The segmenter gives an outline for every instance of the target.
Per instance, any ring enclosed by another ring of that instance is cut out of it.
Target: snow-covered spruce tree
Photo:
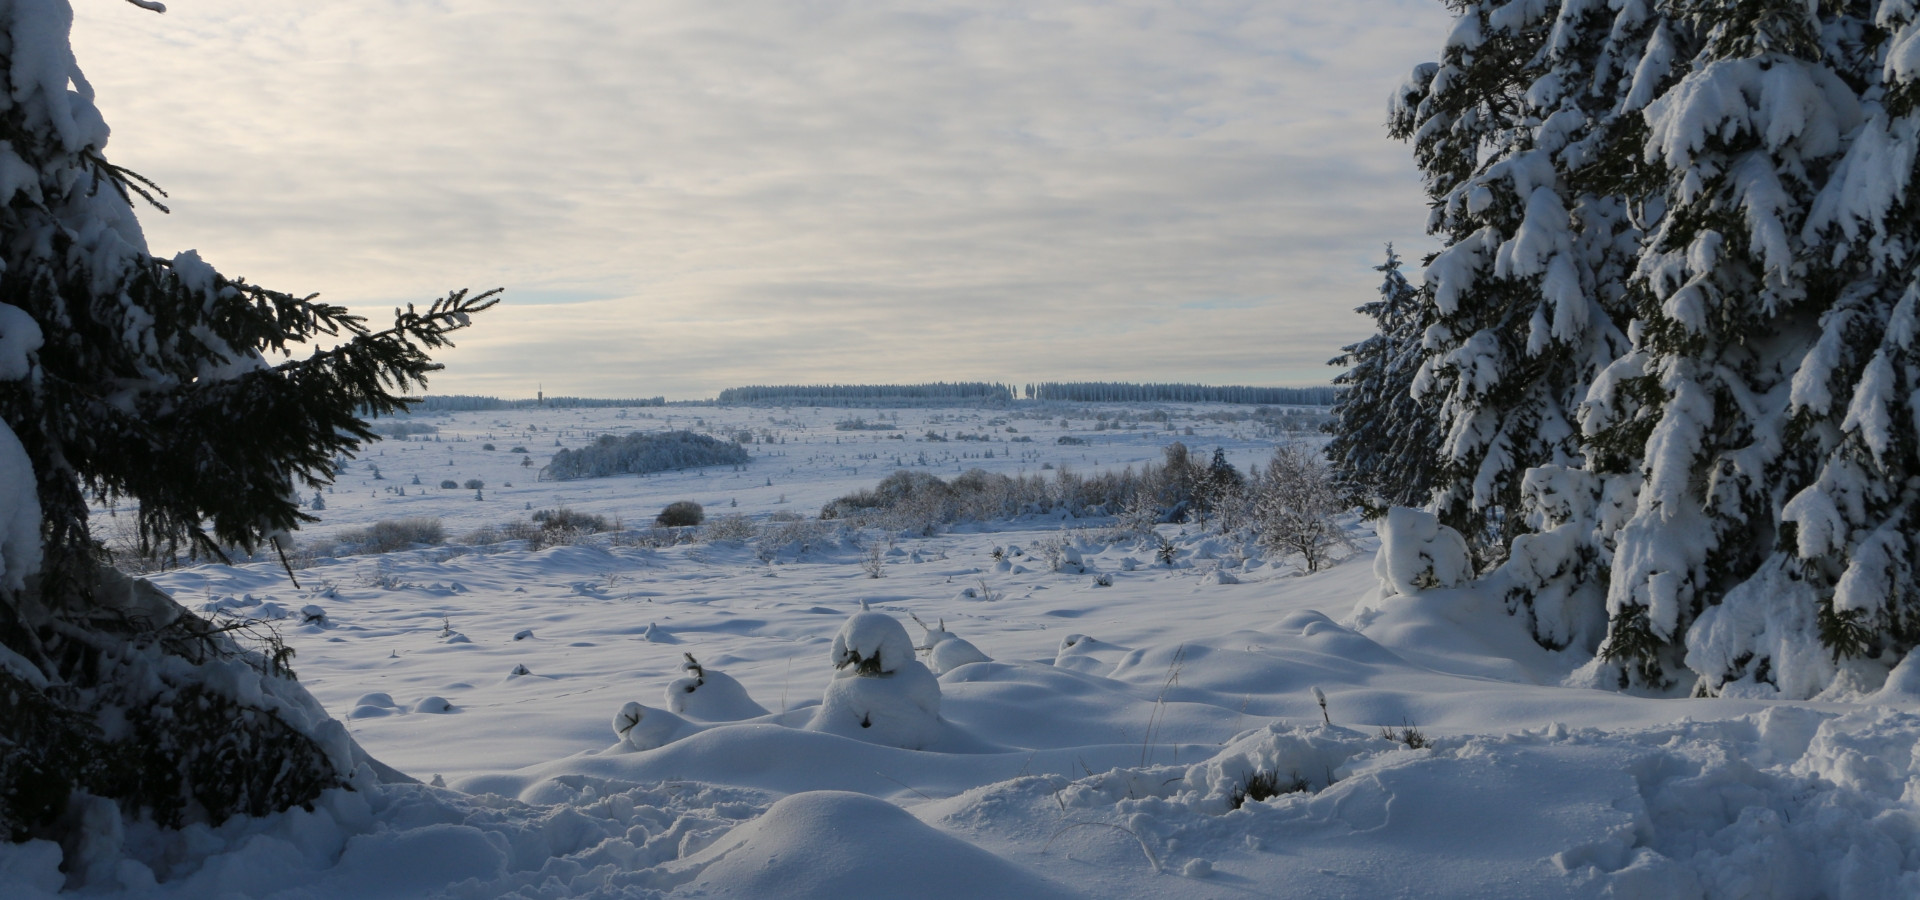
[[[1448,245],[1429,261],[1424,278],[1433,320],[1424,334],[1425,358],[1414,378],[1413,393],[1438,407],[1444,427],[1433,504],[1443,522],[1461,531],[1482,567],[1503,560],[1510,539],[1525,529],[1520,500],[1521,474],[1535,465],[1576,465],[1582,460],[1576,413],[1594,374],[1626,349],[1624,277],[1632,268],[1638,237],[1626,202],[1586,183],[1611,159],[1596,151],[1624,129],[1612,83],[1634,77],[1633,65],[1647,41],[1647,28],[1625,21],[1618,31],[1609,30],[1606,2],[1568,2],[1452,2],[1459,15],[1439,63],[1418,67],[1395,97],[1390,113],[1390,131],[1412,141],[1433,207],[1428,227]]]
[[[364,756],[292,678],[288,650],[263,629],[267,653],[242,647],[243,625],[203,621],[150,586],[108,570],[88,524],[88,500],[136,503],[141,552],[221,554],[224,547],[252,552],[305,521],[296,489],[324,484],[334,459],[371,435],[361,415],[394,411],[435,366],[425,354],[495,299],[456,292],[422,312],[408,308],[389,330],[374,332],[345,310],[225,278],[189,251],[167,260],[150,255],[129,198],[158,190],[103,156],[108,132],[68,45],[72,11],[65,0],[0,0],[0,393],[0,837],[73,837],[81,821],[119,810],[169,826],[286,809],[348,780]],[[335,344],[274,366],[265,356],[304,343]]]
[[[1375,270],[1384,273],[1379,298],[1355,309],[1375,321],[1376,334],[1348,347],[1328,364],[1346,368],[1333,382],[1346,387],[1333,411],[1327,455],[1348,497],[1375,518],[1393,506],[1423,506],[1429,501],[1437,474],[1439,431],[1432,399],[1413,397],[1412,385],[1424,359],[1422,344],[1433,311],[1403,275],[1401,259],[1388,244],[1385,261]]]
[[[1912,183],[1919,126],[1920,16],[1913,1],[1677,0],[1662,2],[1465,2],[1441,64],[1418,69],[1395,107],[1394,133],[1413,138],[1436,204],[1433,226],[1450,244],[1427,270],[1440,322],[1429,342],[1431,385],[1444,391],[1453,477],[1439,510],[1479,542],[1483,561],[1501,555],[1487,536],[1504,535],[1512,583],[1560,596],[1603,596],[1607,625],[1590,678],[1659,689],[1685,685],[1689,667],[1703,690],[1813,695],[1848,670],[1868,682],[1920,641],[1920,604],[1912,574],[1916,456],[1914,338],[1920,324],[1920,263]],[[1514,403],[1475,400],[1475,365],[1513,394],[1556,400],[1537,454],[1496,440],[1526,418]],[[1470,328],[1501,315],[1529,340],[1521,355]],[[1532,324],[1522,327],[1513,298],[1538,293]],[[1510,473],[1506,480],[1467,481],[1468,465]],[[1537,370],[1513,371],[1515,359],[1536,360]]]

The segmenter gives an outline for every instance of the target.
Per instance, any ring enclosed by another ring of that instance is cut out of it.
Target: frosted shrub
[[[691,653],[685,653],[680,676],[668,685],[665,692],[667,707],[671,712],[689,718],[707,722],[738,721],[767,715],[768,711],[752,700],[743,686],[731,676],[701,665]]]
[[[1317,451],[1300,444],[1289,444],[1278,447],[1256,486],[1252,517],[1261,544],[1271,549],[1299,555],[1309,572],[1316,571],[1338,549],[1350,544],[1337,519],[1346,507],[1330,466]]]
[[[924,640],[917,650],[926,654],[928,667],[936,675],[943,675],[961,666],[976,662],[986,662],[992,660],[970,642],[958,637],[947,630],[943,619],[939,620],[937,626],[929,626],[916,616],[911,616],[924,633]]]
[[[915,658],[914,646],[899,621],[883,613],[863,611],[849,618],[834,638],[830,655],[836,672],[808,729],[864,741],[909,749],[925,749],[940,737],[944,724],[939,716],[940,684],[932,672]]]
[[[335,533],[335,542],[350,548],[352,553],[378,554],[410,549],[417,545],[438,546],[445,543],[445,531],[440,518],[414,517],[396,520],[382,520],[364,528],[345,530]]]
[[[744,465],[752,459],[739,444],[688,431],[662,433],[637,433],[624,436],[602,435],[592,444],[578,449],[557,451],[540,474],[541,479],[564,480],[657,472],[722,465]]]
[[[750,540],[757,536],[758,531],[752,522],[746,516],[738,514],[729,514],[707,524],[701,532],[702,539],[708,542],[732,541],[741,542]]]
[[[649,707],[637,702],[628,702],[617,712],[612,721],[612,729],[621,746],[634,750],[652,750],[697,732],[699,728],[673,712]]]

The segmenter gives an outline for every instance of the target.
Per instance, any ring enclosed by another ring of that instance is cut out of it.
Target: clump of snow
[[[1472,570],[1465,542],[1456,530],[1440,523],[1431,512],[1403,507],[1391,508],[1379,528],[1381,544],[1375,563],[1375,573],[1384,586],[1399,594],[1414,594],[1427,589],[1456,587],[1472,575]]]
[[[651,708],[637,702],[627,702],[612,720],[612,729],[622,745],[635,750],[650,750],[660,747],[698,731],[698,727],[672,712]]]
[[[915,615],[913,620],[922,628],[925,635],[923,642],[917,649],[927,654],[927,665],[935,675],[942,675],[971,663],[992,661],[989,657],[972,643],[953,634],[946,629],[944,619],[940,619],[936,626],[929,626]]]
[[[1210,571],[1200,579],[1203,585],[1232,585],[1240,583],[1240,579],[1224,567],[1219,567]]]
[[[697,662],[691,653],[686,653],[681,668],[683,674],[668,685],[665,692],[666,706],[672,713],[707,722],[738,721],[766,716],[769,712],[749,696],[744,686],[731,676]]]
[[[23,843],[0,842],[0,880],[14,885],[21,890],[40,893],[50,896],[58,892],[65,884],[66,876],[60,869],[64,854],[58,844],[48,840],[30,840]]]
[[[42,347],[44,337],[39,325],[27,312],[12,304],[0,303],[0,381],[13,381],[25,379],[30,371],[29,355]]]
[[[1235,792],[1243,792],[1254,775],[1277,774],[1283,782],[1301,781],[1309,792],[1326,788],[1340,775],[1348,761],[1360,755],[1380,752],[1386,742],[1373,735],[1335,726],[1288,727],[1275,724],[1239,735],[1210,760],[1187,768],[1180,787],[1193,793],[1195,809],[1216,814],[1229,812]],[[1323,696],[1316,687],[1315,696]]]
[[[894,672],[905,663],[914,661],[913,645],[904,627],[894,618],[885,614],[864,610],[849,618],[833,639],[831,660],[836,670],[851,667],[861,674],[885,674]]]
[[[376,692],[363,695],[355,701],[349,714],[351,718],[358,719],[381,717],[400,712],[399,707],[390,694],[383,692]]]
[[[26,578],[38,570],[41,560],[40,522],[41,518],[34,473],[24,448],[14,433],[4,422],[0,422],[0,590],[17,591],[22,590]]]

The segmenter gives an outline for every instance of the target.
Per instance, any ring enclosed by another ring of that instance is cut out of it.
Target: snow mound
[[[1399,594],[1413,594],[1426,589],[1457,587],[1472,575],[1472,569],[1465,542],[1457,531],[1440,523],[1432,513],[1403,507],[1393,507],[1379,526],[1380,548],[1375,560],[1375,573],[1384,586]]]
[[[688,887],[704,896],[836,900],[852,897],[970,898],[974,897],[1065,898],[1080,896],[1015,864],[926,824],[892,804],[859,794],[821,791],[796,794],[776,802],[762,817],[735,829],[686,863],[704,868]]]
[[[927,749],[940,742],[950,728],[940,717],[940,683],[931,671],[917,660],[907,659],[892,672],[873,675],[859,675],[851,668],[842,670],[828,684],[821,704],[807,728],[857,740],[908,749]]]
[[[637,702],[627,702],[613,718],[612,728],[621,745],[634,750],[649,750],[657,748],[697,732],[699,728],[673,712],[651,708]]]
[[[953,634],[947,630],[943,619],[936,626],[929,626],[915,616],[915,620],[926,634],[923,642],[917,649],[927,653],[927,665],[935,675],[943,675],[969,663],[992,661],[989,657],[972,643]]]
[[[739,721],[768,715],[768,711],[751,699],[743,685],[731,676],[698,663],[691,653],[686,653],[681,669],[684,674],[669,684],[665,692],[667,709],[678,715],[709,722]]]

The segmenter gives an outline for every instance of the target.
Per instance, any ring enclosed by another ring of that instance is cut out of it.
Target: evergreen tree
[[[308,520],[296,491],[329,482],[335,458],[372,436],[362,416],[398,411],[435,366],[426,354],[496,299],[456,292],[425,309],[397,311],[393,327],[376,332],[345,309],[227,279],[190,251],[168,259],[151,256],[131,205],[134,196],[155,202],[156,186],[106,160],[107,129],[67,43],[72,11],[63,0],[0,0],[0,262],[0,489],[9,501],[0,525],[0,835],[49,835],[71,802],[107,803],[170,826],[284,809],[345,781],[365,757],[296,683],[287,664],[292,652],[256,623],[209,623],[152,589],[107,570],[88,526],[88,502],[135,502],[141,552],[222,557],[226,547],[251,553]],[[245,650],[234,638],[252,629],[266,639],[266,654]],[[252,664],[258,680],[249,686],[233,674],[233,659]],[[126,721],[109,733],[101,722]]]
[[[1223,447],[1216,447],[1209,463],[1196,488],[1194,505],[1202,524],[1209,518],[1218,520],[1222,533],[1229,532],[1240,526],[1242,517],[1235,508],[1241,500],[1245,487],[1245,477],[1229,462]]]
[[[1920,595],[1913,578],[1916,445],[1914,341],[1920,317],[1920,261],[1912,182],[1920,127],[1920,14],[1911,0],[1674,0],[1664,3],[1569,0],[1537,3],[1464,2],[1440,64],[1418,68],[1395,108],[1394,133],[1413,139],[1434,203],[1433,227],[1449,244],[1427,269],[1439,324],[1425,375],[1444,395],[1449,469],[1438,510],[1475,540],[1483,561],[1511,556],[1505,573],[1520,594],[1604,597],[1605,632],[1591,678],[1658,689],[1686,686],[1692,668],[1700,690],[1812,695],[1841,677],[1868,684],[1920,641]]]
[[[1438,427],[1435,409],[1429,399],[1413,397],[1413,382],[1423,360],[1422,341],[1432,310],[1400,271],[1402,263],[1390,244],[1384,262],[1375,270],[1384,273],[1379,298],[1355,310],[1375,320],[1376,334],[1347,348],[1328,364],[1347,368],[1333,383],[1346,386],[1327,429],[1333,434],[1325,453],[1350,500],[1364,507],[1370,516],[1378,516],[1391,506],[1424,506],[1430,498],[1438,467]]]

